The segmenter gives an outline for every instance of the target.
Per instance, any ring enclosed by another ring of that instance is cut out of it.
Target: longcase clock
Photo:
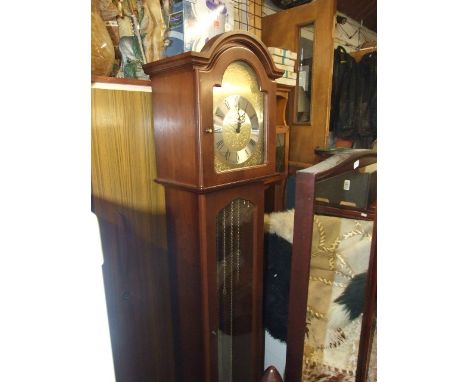
[[[263,366],[262,300],[264,179],[275,173],[275,79],[283,73],[277,70],[264,44],[247,33],[234,32],[219,35],[209,41],[201,52],[188,52],[145,65],[145,72],[149,74],[152,83],[157,172],[157,181],[165,186],[166,208],[171,269],[173,313],[175,336],[176,373],[178,381],[222,382],[257,382],[261,378]]]

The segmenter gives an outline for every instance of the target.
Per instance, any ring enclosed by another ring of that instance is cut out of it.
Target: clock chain
[[[237,228],[236,236],[237,242],[236,261],[236,270],[237,282],[239,282],[240,278],[240,199],[236,199],[237,219],[236,230]]]
[[[223,209],[223,294],[225,297],[226,293],[226,268],[227,264],[226,259],[226,209]]]
[[[230,332],[231,336],[230,357],[230,377],[232,381],[233,365],[233,318],[234,314],[233,309],[233,266],[233,244],[234,244],[233,240],[234,226],[233,228],[234,208],[234,201],[231,201],[230,226]]]

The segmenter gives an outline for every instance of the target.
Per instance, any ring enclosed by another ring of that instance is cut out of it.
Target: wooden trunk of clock
[[[257,382],[261,377],[263,369],[263,343],[262,306],[264,179],[275,173],[275,79],[283,74],[276,69],[265,45],[248,33],[226,33],[215,37],[207,43],[201,52],[189,52],[145,65],[145,72],[149,74],[152,82],[155,141],[156,145],[157,181],[165,186],[168,239],[171,267],[172,310],[174,319],[176,372],[178,381],[223,382]]]

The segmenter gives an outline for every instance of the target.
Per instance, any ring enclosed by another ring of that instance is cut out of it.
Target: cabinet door
[[[331,93],[333,60],[333,38],[336,8],[336,0],[316,0],[263,18],[263,24],[262,39],[267,46],[281,47],[297,52],[298,56],[294,69],[298,73],[296,86],[290,107],[290,125],[291,129],[290,142],[290,160],[292,164],[309,163],[314,163],[315,159],[314,148],[318,146],[324,146],[327,142]]]
[[[257,382],[261,376],[263,357],[263,337],[261,313],[262,307],[262,258],[263,244],[261,237],[263,230],[263,185],[257,184],[210,194],[206,198],[207,224],[207,260],[208,298],[210,349],[211,381],[222,382]]]

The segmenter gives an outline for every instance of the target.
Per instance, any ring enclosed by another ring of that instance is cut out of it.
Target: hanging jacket
[[[334,133],[335,137],[346,139],[350,139],[354,137],[355,133],[355,119],[354,114],[356,109],[357,91],[357,65],[353,57],[349,55],[342,46],[338,46],[334,52],[334,59],[332,85],[331,111],[330,118],[330,130]]]
[[[377,52],[372,52],[363,56],[357,66],[357,94],[356,107],[354,115],[355,135],[357,142],[356,148],[368,148],[377,136]]]

